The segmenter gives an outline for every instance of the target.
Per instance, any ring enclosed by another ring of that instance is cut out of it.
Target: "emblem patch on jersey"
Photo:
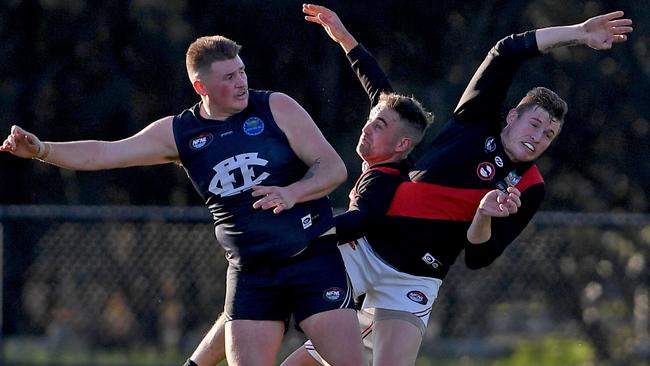
[[[508,186],[514,186],[521,180],[521,176],[517,175],[515,170],[513,170],[505,177],[505,181]]]
[[[407,295],[406,295],[410,300],[420,304],[424,305],[428,303],[428,298],[423,292],[415,290],[407,293]]]
[[[477,174],[480,179],[485,180],[489,180],[493,178],[495,174],[495,168],[493,164],[489,162],[481,162],[477,167]]]
[[[260,183],[271,175],[265,172],[256,177],[252,166],[266,166],[268,161],[258,157],[258,153],[244,153],[224,160],[213,167],[213,169],[216,173],[210,183],[208,190],[215,195],[223,197],[235,195]],[[241,178],[244,181],[237,181],[237,177]],[[238,183],[237,187],[234,183]]]
[[[198,150],[203,148],[210,144],[213,139],[213,135],[209,133],[204,133],[197,136],[196,136],[190,140],[190,148],[194,150]]]
[[[341,288],[335,287],[331,287],[333,288],[329,288],[323,292],[323,297],[326,301],[333,302],[338,301],[344,296],[344,292]]]
[[[442,263],[429,253],[425,253],[425,254],[421,259],[433,269],[435,270],[441,267]]]
[[[311,214],[307,214],[307,215],[301,218],[303,229],[306,229],[312,226],[312,219]]]
[[[256,117],[249,117],[243,124],[243,129],[244,133],[250,136],[255,136],[261,134],[264,130],[264,124],[262,120],[260,118]]]
[[[494,139],[495,138],[491,136],[487,138],[485,142],[485,152],[492,152],[496,150],[496,144]]]
[[[495,160],[495,162],[498,167],[503,167],[504,165],[503,159],[499,156],[495,156],[494,162]]]

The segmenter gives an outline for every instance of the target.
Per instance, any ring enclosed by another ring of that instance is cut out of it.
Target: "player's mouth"
[[[523,145],[529,150],[534,153],[535,151],[535,146],[528,142],[522,142]]]
[[[236,94],[236,96],[238,99],[242,99],[247,98],[248,91],[244,89]]]
[[[370,142],[368,138],[365,134],[362,134],[360,138],[360,143],[366,145],[370,145]]]

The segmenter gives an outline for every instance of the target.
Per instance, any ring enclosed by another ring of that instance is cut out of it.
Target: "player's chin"
[[[530,162],[535,160],[540,154],[538,153],[525,150],[526,151],[521,151],[516,157],[516,161],[519,162]]]

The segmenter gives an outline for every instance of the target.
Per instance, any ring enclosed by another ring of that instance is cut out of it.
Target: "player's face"
[[[508,113],[507,121],[507,125],[503,130],[501,134],[501,139],[506,153],[513,162],[526,162],[531,161],[539,157],[548,147],[558,133],[560,128],[560,124],[552,119],[549,113],[544,109],[538,106],[534,106],[520,114],[514,109]]]
[[[238,56],[233,59],[213,62],[210,69],[200,74],[199,79],[204,88],[204,92],[207,97],[212,109],[215,109],[219,114],[229,116],[240,112],[246,108],[248,104],[248,90],[247,77],[244,64],[240,57]]]
[[[372,109],[368,120],[362,129],[362,133],[359,139],[356,150],[359,156],[366,162],[371,165],[393,161],[401,152],[397,149],[402,136],[400,125],[399,114],[393,109],[380,104]]]

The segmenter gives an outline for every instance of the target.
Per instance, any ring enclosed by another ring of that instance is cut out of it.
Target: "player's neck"
[[[367,167],[372,167],[380,165],[395,163],[398,163],[404,160],[396,157],[394,158],[381,160],[370,162],[364,160],[365,165],[369,166]]]
[[[233,113],[228,113],[219,109],[218,107],[211,105],[208,101],[203,100],[200,105],[200,111],[201,117],[211,120],[224,120],[233,115]]]

